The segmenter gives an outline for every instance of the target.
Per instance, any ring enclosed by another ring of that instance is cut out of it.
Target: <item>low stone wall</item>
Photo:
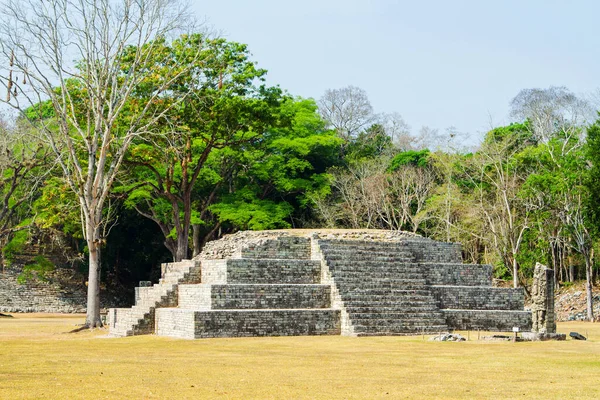
[[[243,248],[241,252],[241,257],[246,258],[286,259],[311,259],[311,248],[310,239],[301,237],[288,236],[290,237],[281,237],[277,239],[271,239],[259,244],[250,244]]]
[[[310,310],[255,310],[199,311],[171,308],[156,309],[158,335],[184,338],[227,337],[282,336],[317,335],[340,335],[340,311],[327,309],[323,310],[316,309]]]
[[[462,254],[460,244],[454,243],[448,243],[438,242],[424,238],[413,238],[401,242],[402,246],[408,249],[413,254],[414,262],[419,263],[462,263]]]
[[[492,282],[492,265],[460,264],[440,263],[442,264],[419,264],[426,280],[429,285],[469,286],[491,286]]]
[[[442,311],[445,315],[447,324],[450,329],[459,330],[473,330],[496,331],[500,332],[505,331],[512,331],[513,327],[517,327],[522,331],[530,331],[532,324],[531,311],[501,310],[448,310],[444,309]]]
[[[248,285],[239,284],[215,285],[198,284],[196,285],[180,285],[178,307],[182,308],[198,310],[223,309],[262,309],[327,308],[331,306],[331,285],[310,284],[300,285],[295,284],[289,285],[258,284]]]
[[[438,302],[440,308],[445,309],[460,309],[483,310],[523,310],[524,306],[524,292],[522,288],[504,288],[482,287],[458,286],[431,286],[432,293]]]
[[[284,262],[276,260],[260,259],[231,259],[227,261],[227,283],[285,283],[302,284],[319,283],[321,271],[321,267],[319,261],[309,260],[287,260]]]
[[[57,313],[80,313],[85,312],[87,300],[85,288],[69,287],[64,287],[56,282],[31,281],[24,284],[20,284],[16,281],[21,271],[17,269],[7,269],[4,273],[0,272],[0,312],[34,312]]]

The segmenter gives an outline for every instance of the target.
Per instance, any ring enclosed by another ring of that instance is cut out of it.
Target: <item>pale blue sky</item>
[[[566,86],[576,93],[590,92],[600,87],[600,33],[598,28],[600,2],[579,0],[528,0],[464,1],[316,0],[292,1],[276,0],[222,0],[214,2],[193,2],[198,17],[206,17],[211,25],[230,40],[247,43],[258,64],[269,71],[269,83],[278,85],[295,95],[318,98],[328,89],[354,85],[366,90],[376,112],[400,112],[415,134],[423,124],[442,130],[451,125],[475,136],[489,129],[491,119],[495,125],[508,123],[508,103],[522,88]]]

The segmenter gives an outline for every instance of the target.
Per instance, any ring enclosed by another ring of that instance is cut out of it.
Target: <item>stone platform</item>
[[[205,250],[196,260],[163,265],[163,276],[158,284],[139,289],[136,305],[131,309],[111,309],[108,320],[112,336],[124,336],[147,333],[184,338],[256,336],[318,335],[381,336],[432,333],[456,329],[510,331],[517,326],[522,331],[531,331],[531,312],[523,310],[524,294],[522,289],[492,288],[491,266],[463,264],[459,245],[438,242],[403,232],[373,231],[268,231],[264,232],[242,232],[208,244]]]

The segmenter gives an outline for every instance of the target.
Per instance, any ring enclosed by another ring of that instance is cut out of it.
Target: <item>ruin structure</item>
[[[355,336],[416,334],[441,332],[455,329],[472,330],[510,331],[515,327],[528,332],[532,325],[531,312],[524,310],[524,289],[492,288],[492,266],[463,264],[460,245],[438,242],[405,232],[328,230],[318,231],[291,230],[287,231],[241,232],[208,244],[202,254],[195,259],[163,265],[160,282],[151,286],[138,288],[135,306],[129,309],[111,309],[108,318],[111,335],[120,336],[154,333],[160,335],[184,338],[303,335],[346,335]]]

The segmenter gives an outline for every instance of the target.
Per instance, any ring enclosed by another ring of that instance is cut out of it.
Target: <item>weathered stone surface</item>
[[[340,311],[328,309],[266,310],[223,310],[203,311],[175,308],[163,308],[157,310],[157,335],[191,339],[198,338],[231,337],[267,336],[330,335],[340,335]]]
[[[148,287],[138,288],[136,302],[135,306],[129,309],[117,308],[109,309],[107,320],[110,336],[127,336],[153,333],[155,329],[155,310],[160,307],[173,307],[177,306],[179,284],[186,283],[198,283],[200,278],[200,261],[185,260],[178,263],[163,264],[161,268],[163,274],[158,284]]]
[[[448,326],[457,330],[468,330],[505,331],[512,331],[512,327],[517,327],[522,331],[531,331],[531,313],[528,311],[506,310],[458,310],[444,309],[442,311],[446,318]]]
[[[542,333],[556,333],[556,328],[554,306],[554,289],[555,285],[554,278],[554,271],[539,263],[535,264],[534,277],[532,289],[532,331]]]
[[[477,286],[490,287],[492,283],[492,265],[483,265],[456,263],[438,263],[420,264],[425,278],[429,285],[473,286]]]
[[[319,284],[229,284],[217,285],[198,284],[194,285],[179,285],[179,296],[178,307],[197,310],[238,309],[263,309],[326,308],[331,307],[331,286]]]
[[[550,333],[528,332],[523,332],[521,335],[521,339],[524,341],[562,341],[566,340],[566,334],[554,333]]]
[[[576,340],[587,340],[587,338],[586,337],[582,335],[577,332],[570,332],[569,335],[572,338]]]
[[[310,238],[288,236],[286,237],[280,237],[276,239],[270,239],[258,244],[251,243],[242,248],[241,253],[241,258],[268,259],[294,259],[298,260],[311,258],[311,247]]]
[[[459,334],[444,333],[439,335],[431,337],[429,340],[432,341],[446,341],[459,342],[466,341],[466,338]]]
[[[498,310],[524,310],[524,293],[523,288],[498,288],[482,286],[431,286],[431,289],[438,303],[440,308],[445,309]]]
[[[320,263],[313,260],[247,259],[232,259],[227,261],[227,283],[287,283],[304,284],[319,283],[320,275]]]
[[[78,313],[85,312],[87,300],[85,287],[63,286],[56,282],[31,281],[26,284],[18,284],[17,279],[21,271],[17,269],[6,269],[4,273],[0,272],[0,312],[36,312],[59,313]]]

